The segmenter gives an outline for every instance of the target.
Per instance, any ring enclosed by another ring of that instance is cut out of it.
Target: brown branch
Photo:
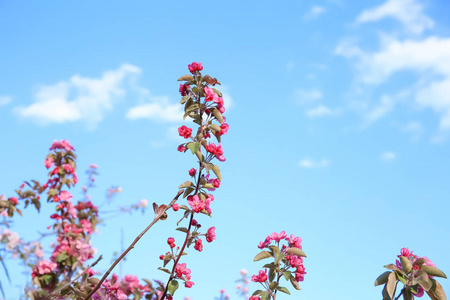
[[[94,288],[83,300],[87,300],[99,289],[101,285],[109,275],[116,265],[133,249],[135,245],[150,228],[164,216],[167,210],[171,208],[173,204],[177,201],[179,197],[185,190],[179,190],[177,194],[173,200],[166,206],[162,205],[155,211],[155,215],[154,219],[136,238],[133,242],[116,260],[111,266]]]

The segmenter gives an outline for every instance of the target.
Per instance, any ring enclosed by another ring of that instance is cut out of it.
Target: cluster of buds
[[[257,275],[252,275],[252,281],[260,283],[265,290],[256,290],[250,298],[251,300],[264,299],[275,299],[276,295],[278,291],[289,294],[289,290],[285,287],[280,286],[280,279],[283,278],[291,283],[294,288],[300,290],[298,282],[303,281],[306,273],[303,263],[303,258],[306,257],[301,245],[302,239],[293,235],[288,236],[283,230],[280,234],[275,232],[270,235],[262,242],[257,247],[261,249],[268,249],[262,251],[255,256],[254,261],[257,261],[268,258],[273,258],[274,262],[264,265],[265,270],[260,270]],[[280,244],[284,242],[287,244]]]

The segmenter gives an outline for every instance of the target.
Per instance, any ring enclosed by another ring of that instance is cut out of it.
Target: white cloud
[[[304,158],[298,162],[298,165],[303,168],[323,168],[328,166],[329,165],[329,161],[326,159],[315,160],[310,158]]]
[[[364,10],[357,18],[357,23],[363,23],[379,21],[385,18],[393,18],[402,23],[407,32],[415,34],[420,34],[426,29],[432,28],[434,25],[434,21],[425,15],[423,13],[423,6],[416,0],[389,0],[377,7]]]
[[[321,6],[312,6],[310,10],[303,16],[304,20],[311,20],[316,18],[322,14],[326,11],[325,7]]]
[[[363,84],[372,85],[379,85],[388,81],[390,77],[399,72],[409,71],[419,76],[414,85],[408,87],[412,92],[412,98],[420,107],[433,109],[440,117],[440,130],[450,130],[450,84],[450,38],[441,38],[433,36],[420,41],[407,40],[403,41],[391,39],[385,42],[381,49],[377,52],[365,52],[356,46],[351,46],[342,44],[336,49],[336,53],[355,59],[355,63],[357,70],[357,77]],[[384,95],[379,106],[367,115],[366,119],[373,122],[383,116],[393,108],[393,101],[389,96]]]
[[[126,114],[126,118],[134,120],[135,119],[143,119],[141,118],[151,119],[159,121],[174,122],[178,122],[182,120],[184,113],[182,107],[179,103],[174,104],[170,104],[170,103],[167,97],[160,97],[158,98],[151,98],[153,102],[151,103],[146,103],[138,105],[128,110]]]
[[[33,104],[23,107],[16,107],[15,112],[24,118],[31,119],[41,124],[45,125],[53,123],[60,123],[81,121],[86,123],[89,128],[94,128],[103,118],[106,112],[112,110],[115,103],[127,93],[127,87],[124,87],[125,83],[140,74],[141,70],[135,66],[127,64],[123,64],[116,70],[108,71],[104,72],[100,78],[90,78],[77,75],[72,77],[67,81],[62,81],[56,84],[48,86],[40,86],[34,96],[35,100]]]
[[[382,153],[381,152],[380,159],[383,161],[392,161],[396,159],[396,154],[394,152],[390,151],[386,151]]]
[[[374,108],[365,114],[365,119],[366,123],[370,124],[375,122],[376,121],[381,118],[393,109],[394,105],[394,101],[393,101],[392,97],[391,97],[387,95],[383,95],[380,100],[380,103]]]
[[[12,97],[8,96],[0,96],[0,106],[4,106],[8,104],[12,101]]]
[[[317,100],[321,99],[323,95],[321,91],[316,89],[309,90],[305,90],[299,89],[295,91],[294,96],[297,103],[301,105],[308,104]]]
[[[150,119],[165,122],[182,122],[184,113],[183,106],[178,103],[171,103],[168,97],[163,96],[159,97],[152,96],[148,90],[141,88],[140,93],[142,103],[135,106],[128,110],[125,117],[132,120],[141,119]],[[235,105],[232,98],[228,92],[228,88],[225,86],[221,86],[217,89],[221,91],[224,102],[224,105],[227,111]]]
[[[310,109],[306,111],[306,115],[311,118],[319,117],[330,116],[335,114],[338,112],[332,110],[326,106],[324,105],[319,105],[318,107]]]

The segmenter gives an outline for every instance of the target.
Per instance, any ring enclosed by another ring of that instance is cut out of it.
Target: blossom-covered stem
[[[176,267],[181,257],[183,252],[187,245],[190,235],[190,230],[191,230],[194,213],[195,212],[191,211],[188,228],[186,235],[186,238],[177,258],[172,269],[171,275],[170,275],[166,285],[165,288],[164,292],[160,300],[164,300],[166,296],[168,289],[169,282],[172,280],[176,269]],[[201,162],[200,164],[199,173],[198,173],[196,189],[194,194],[197,195],[199,190],[201,174],[202,172],[201,166]]]
[[[179,190],[177,194],[171,202],[166,206],[162,208],[164,209],[159,209],[155,212],[155,216],[153,221],[139,234],[133,242],[116,260],[111,266],[94,288],[83,300],[87,300],[99,289],[101,285],[109,275],[116,265],[133,249],[135,245],[150,228],[164,216],[167,210],[171,208],[173,204],[177,201],[179,197],[183,192],[183,190]]]
[[[160,300],[164,300],[167,294],[169,282],[173,279],[176,268],[177,265],[181,257],[183,252],[187,245],[189,239],[192,222],[194,213],[192,212],[191,211],[189,223],[188,230],[186,234],[186,238],[184,243],[175,262],[170,275],[163,294]]]

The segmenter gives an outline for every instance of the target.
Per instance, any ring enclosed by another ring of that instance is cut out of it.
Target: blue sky
[[[187,170],[196,165],[193,157],[175,151],[182,139],[175,130],[183,124],[177,78],[188,73],[187,65],[194,61],[203,62],[203,74],[210,74],[222,81],[229,131],[222,143],[227,161],[220,164],[223,177],[221,188],[216,191],[212,218],[197,218],[204,227],[216,226],[218,240],[206,245],[200,254],[191,250],[186,260],[192,271],[193,288],[176,292],[197,299],[213,299],[223,287],[235,300],[234,283],[243,267],[255,275],[262,264],[253,262],[257,244],[274,231],[285,231],[302,237],[307,275],[300,292],[292,291],[294,299],[380,299],[382,289],[373,287],[374,279],[383,272],[383,265],[393,262],[402,247],[408,247],[420,255],[427,256],[446,273],[450,274],[448,199],[449,194],[450,84],[450,11],[445,0],[329,1],[283,1],[171,2],[157,1],[13,1],[0,0],[0,165],[1,169],[0,192],[11,196],[24,179],[45,180],[46,172],[43,162],[53,139],[68,139],[77,149],[79,174],[92,163],[99,165],[97,187],[90,195],[100,203],[108,186],[119,185],[123,191],[111,206],[129,205],[147,198],[149,202],[168,203],[176,193],[178,185],[188,179]],[[179,215],[172,214],[141,241],[122,266],[123,275],[133,273],[145,278],[166,280],[165,274],[156,269],[161,265],[158,256],[167,251],[165,241],[169,235],[181,239],[175,230]],[[120,250],[120,232],[123,227],[125,245],[130,243],[152,218],[151,213],[107,219],[93,243],[106,258],[98,266],[106,271],[113,251]],[[15,218],[15,229],[26,239],[37,238],[36,229],[51,225],[48,216],[54,207],[48,205],[40,215],[27,208],[23,218]],[[15,273],[7,299],[16,299],[25,282],[15,261],[9,261],[8,265]],[[448,280],[440,280],[445,290],[450,291]]]

